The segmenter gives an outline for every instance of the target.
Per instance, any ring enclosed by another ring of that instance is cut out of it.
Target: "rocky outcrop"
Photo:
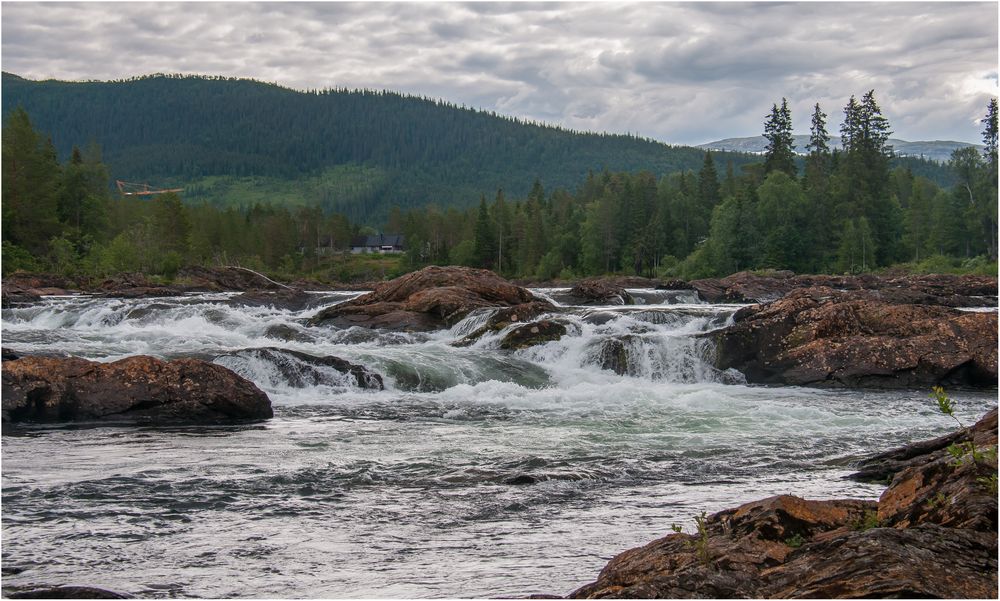
[[[142,273],[121,273],[114,276],[104,279],[95,286],[92,291],[99,295],[111,298],[138,298],[176,296],[184,294],[184,290],[174,286],[164,286],[153,283]]]
[[[940,383],[980,386],[997,386],[997,313],[963,312],[937,306],[891,304],[874,298],[866,291],[838,291],[824,286],[793,291],[778,301],[739,310],[734,316],[735,325],[710,335],[717,342],[717,368],[734,368],[744,373],[750,382],[819,386],[881,387],[926,387]]]
[[[994,445],[991,459],[956,464],[949,456],[900,471],[877,503],[853,500],[811,501],[787,495],[773,497],[697,519],[694,534],[678,532],[614,557],[600,573],[597,580],[569,594],[574,598],[997,598],[997,539],[996,458]]]
[[[214,267],[190,266],[178,270],[177,279],[185,282],[188,288],[209,291],[279,290],[286,287],[260,274],[248,269],[239,267]]]
[[[526,348],[552,341],[558,340],[567,333],[567,328],[563,323],[553,320],[541,320],[534,322],[528,323],[514,327],[504,335],[500,342],[500,348],[507,350],[514,350]]]
[[[569,295],[572,299],[573,304],[584,305],[629,305],[634,304],[632,297],[626,290],[624,286],[611,280],[598,278],[579,281],[570,291]]]
[[[2,421],[61,421],[98,419],[168,421],[204,421],[269,418],[273,416],[269,398],[252,383],[221,366],[194,359],[180,359],[169,362],[147,356],[136,356],[109,363],[100,363],[77,358],[26,357],[2,363]]]
[[[317,296],[295,288],[280,288],[282,289],[256,290],[249,290],[228,300],[228,304],[243,307],[262,307],[267,306],[290,311],[300,311],[314,304],[317,300]]]
[[[424,331],[450,327],[475,310],[492,307],[515,307],[539,301],[526,289],[511,284],[490,271],[461,267],[443,267],[431,266],[380,285],[372,292],[352,300],[323,309],[310,319],[310,325],[330,324],[340,327],[358,326],[372,328],[411,331]]]
[[[761,274],[743,271],[721,278],[711,278],[691,281],[687,285],[698,291],[703,300],[714,303],[735,302],[739,303],[772,301],[781,298],[794,290],[821,286],[839,290],[868,291],[872,299],[898,304],[918,304],[963,307],[985,306],[995,304],[997,295],[997,278],[986,276],[934,274],[889,277],[866,274],[858,276],[796,275],[789,271],[774,271]]]
[[[857,464],[858,471],[849,477],[853,479],[868,482],[887,482],[898,473],[908,468],[921,466],[947,455],[947,448],[952,445],[965,443],[972,441],[977,447],[997,445],[998,414],[997,409],[993,409],[971,428],[959,430],[932,440],[922,441],[887,451],[865,459]]]

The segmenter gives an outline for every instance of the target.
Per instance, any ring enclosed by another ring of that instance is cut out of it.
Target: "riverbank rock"
[[[841,291],[856,290],[868,290],[872,298],[896,304],[917,304],[968,307],[996,305],[997,295],[997,278],[988,276],[937,274],[897,276],[880,276],[868,274],[855,276],[813,275],[796,275],[789,271],[777,271],[757,273],[743,271],[721,278],[710,278],[690,281],[687,285],[697,291],[703,300],[713,303],[743,303],[766,302],[776,300],[795,290],[813,287],[826,287]],[[671,289],[675,289],[678,284],[673,282]]]
[[[978,446],[997,445],[998,412],[995,407],[973,426],[967,429],[962,429],[938,438],[915,443],[874,455],[859,462],[857,466],[858,472],[850,475],[851,479],[866,482],[887,482],[898,473],[909,468],[924,465],[947,455],[946,449],[953,444],[962,444],[971,441]]]
[[[2,421],[60,421],[110,419],[165,421],[205,421],[271,418],[273,414],[268,397],[252,383],[221,366],[194,359],[180,359],[169,362],[147,356],[136,356],[109,363],[100,363],[77,358],[24,357],[13,361],[4,361],[2,367]]]
[[[593,582],[570,593],[571,598],[996,598],[997,591],[996,453],[990,459],[958,465],[945,457],[899,472],[878,502],[851,500],[811,501],[787,495],[760,500],[696,520],[695,533],[673,533],[639,548],[628,550],[612,559]]]
[[[248,269],[239,267],[216,267],[188,266],[179,270],[177,274],[177,280],[184,282],[185,286],[193,290],[213,291],[279,290],[286,287],[260,274]]]
[[[582,280],[572,287],[569,294],[573,299],[572,303],[580,305],[630,305],[635,303],[632,297],[622,285],[607,279],[594,279]]]
[[[110,298],[137,298],[158,297],[179,296],[184,294],[185,290],[176,286],[167,286],[159,285],[149,280],[143,273],[120,273],[101,281],[92,288],[92,292],[98,295]]]
[[[358,326],[372,328],[411,331],[424,331],[450,327],[475,310],[493,307],[514,307],[534,302],[543,303],[535,298],[527,289],[511,284],[490,271],[461,267],[443,267],[431,266],[380,285],[373,291],[352,300],[323,309],[310,319],[310,325],[330,324],[340,327]]]
[[[997,385],[997,314],[959,311],[937,306],[890,304],[876,299],[866,291],[839,291],[824,286],[793,291],[778,301],[739,310],[734,316],[734,325],[710,335],[717,343],[717,368],[734,368],[745,374],[749,382],[818,386],[882,387],[898,388],[927,387],[937,384],[983,386],[992,387]]]
[[[228,300],[229,305],[241,307],[262,307],[267,306],[290,311],[300,311],[310,306],[317,301],[317,295],[310,294],[300,289],[287,288],[279,289],[257,290],[249,290]]]

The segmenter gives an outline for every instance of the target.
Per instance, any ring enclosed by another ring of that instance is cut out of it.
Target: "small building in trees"
[[[368,253],[395,254],[405,252],[405,247],[404,236],[400,234],[378,234],[372,235],[355,237],[351,243],[351,254]]]

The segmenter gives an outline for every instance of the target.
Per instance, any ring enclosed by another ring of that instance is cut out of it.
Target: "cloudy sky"
[[[808,133],[810,110],[817,101],[829,115],[829,129],[836,134],[848,96],[873,89],[898,138],[913,140],[948,139],[979,143],[987,98],[997,94],[998,3],[981,3],[651,3],[576,2],[572,3],[58,3],[2,2],[2,70],[35,79],[110,79],[156,72],[252,77],[299,89],[347,86],[398,90],[584,130],[630,132],[677,144],[696,144],[726,137],[758,135],[772,103],[788,97],[798,133]]]

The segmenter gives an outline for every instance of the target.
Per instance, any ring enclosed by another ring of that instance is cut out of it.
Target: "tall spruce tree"
[[[764,125],[764,136],[767,140],[764,168],[766,174],[776,171],[782,171],[793,177],[795,176],[797,171],[794,160],[794,140],[792,132],[792,120],[786,97],[782,99],[781,108],[773,104],[771,113]]]

